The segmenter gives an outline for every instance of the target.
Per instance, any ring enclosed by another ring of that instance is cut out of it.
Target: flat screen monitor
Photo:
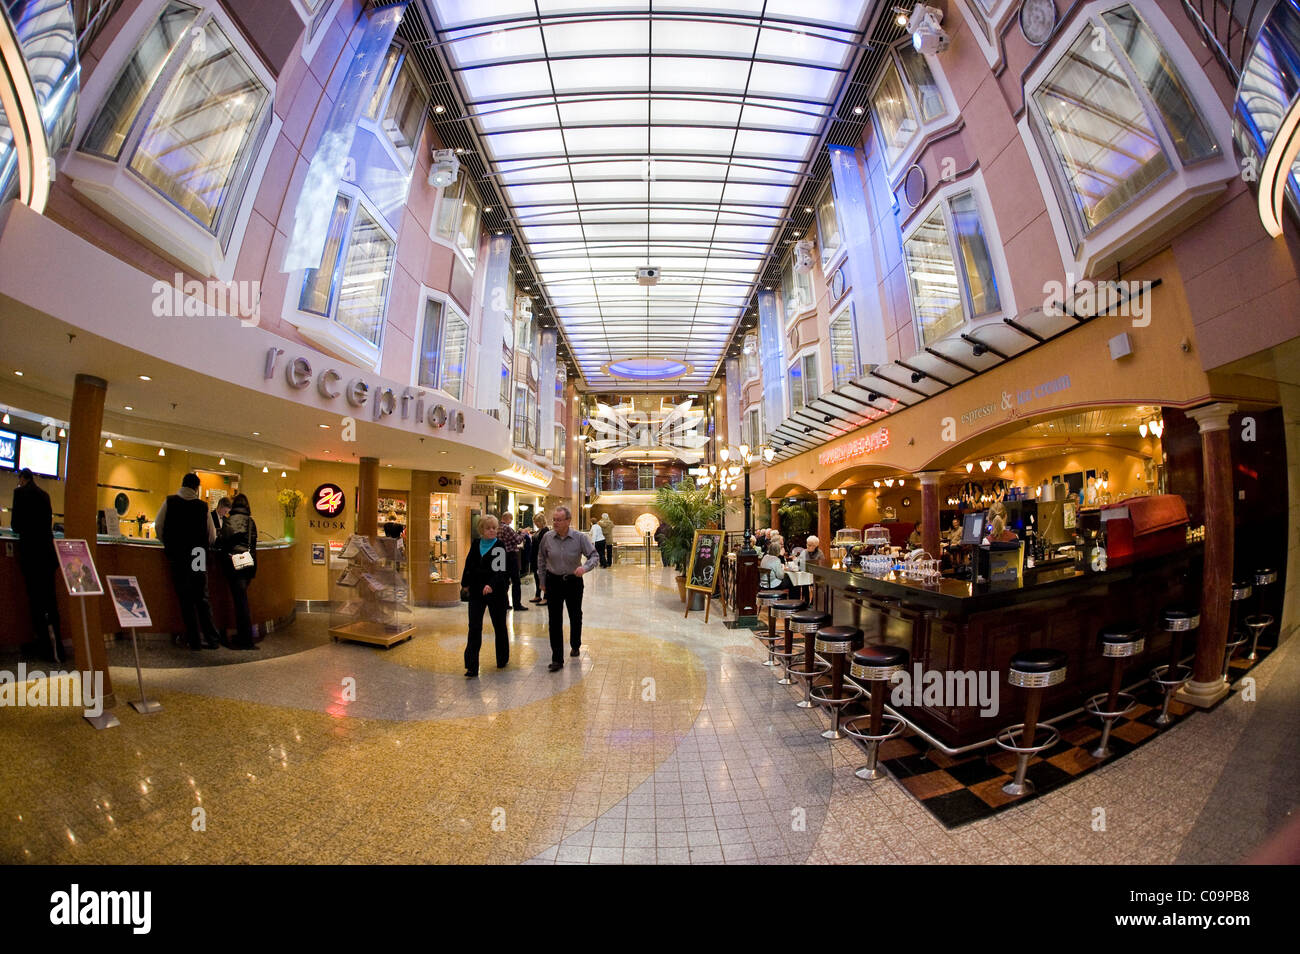
[[[0,469],[16,469],[18,446],[16,433],[0,430]]]
[[[46,441],[27,435],[21,435],[19,439],[19,468],[29,468],[35,475],[58,478],[59,473],[58,467],[59,455],[59,443]]]
[[[983,536],[986,514],[982,512],[964,514],[963,524],[962,545],[979,546]]]

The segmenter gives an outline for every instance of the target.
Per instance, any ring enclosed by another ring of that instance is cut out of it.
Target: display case
[[[392,537],[352,535],[340,553],[344,568],[331,570],[329,587],[331,604],[330,634],[333,640],[346,640],[390,647],[411,638],[415,634],[414,620],[402,541]]]
[[[447,493],[435,493],[430,495],[429,517],[430,527],[430,550],[428,564],[430,587],[430,601],[435,605],[453,605],[459,602],[459,548],[456,542],[452,507],[455,496]]]

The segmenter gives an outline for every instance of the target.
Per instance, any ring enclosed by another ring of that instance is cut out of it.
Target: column
[[[781,499],[772,499],[769,501],[770,507],[770,523],[771,527],[779,532],[780,523],[779,518],[779,511],[781,503]]]
[[[1177,695],[1176,699],[1201,707],[1208,707],[1227,695],[1228,689],[1221,672],[1226,648],[1234,557],[1234,516],[1229,418],[1237,409],[1236,404],[1218,403],[1189,411],[1188,415],[1198,422],[1202,441],[1205,530],[1204,565],[1201,592],[1200,621],[1192,679]]]
[[[106,572],[97,555],[98,458],[107,384],[103,379],[79,373],[75,379],[68,432],[64,496],[64,522],[66,539],[85,539],[102,581]],[[83,673],[102,672],[105,710],[116,704],[107,665],[107,655],[100,615],[100,596],[60,598],[60,614],[63,627],[74,643],[76,668]],[[81,599],[85,601],[84,607],[89,624],[90,643],[88,656],[82,621]],[[60,581],[55,588],[63,596],[65,589]]]
[[[434,473],[422,470],[413,470],[411,474],[411,485],[410,502],[408,506],[406,550],[409,570],[411,597],[416,606],[426,606],[433,604],[429,575],[428,556],[431,544],[429,511],[430,499],[435,484]]]
[[[369,457],[361,457],[359,463],[357,506],[357,533],[371,537],[378,535],[378,498],[379,462],[377,458]]]
[[[916,474],[921,483],[922,525],[923,547],[935,560],[941,557],[940,544],[941,531],[940,524],[939,487],[942,471],[927,471]]]
[[[817,533],[823,549],[829,547],[831,539],[830,500],[830,491],[816,491],[818,511]]]

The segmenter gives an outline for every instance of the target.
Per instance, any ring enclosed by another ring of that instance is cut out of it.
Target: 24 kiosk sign
[[[312,507],[321,520],[309,520],[309,524],[312,528],[327,529],[346,529],[344,522],[340,518],[347,504],[344,492],[337,484],[326,483],[319,486],[313,492],[311,500]]]

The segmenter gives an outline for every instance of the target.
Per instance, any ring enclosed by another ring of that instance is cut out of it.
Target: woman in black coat
[[[233,498],[229,514],[222,525],[215,547],[222,556],[222,568],[229,584],[235,611],[237,633],[231,648],[243,650],[255,650],[247,591],[256,573],[257,527],[251,515],[247,495],[240,493]],[[237,567],[236,562],[247,565]]]
[[[535,531],[530,558],[530,564],[529,568],[535,582],[535,595],[529,602],[546,605],[544,590],[544,574],[539,570],[538,561],[542,540],[550,531],[545,513],[539,511],[534,518]]]
[[[482,639],[482,620],[485,608],[491,619],[494,631],[497,668],[502,669],[509,663],[509,648],[507,615],[510,579],[507,555],[503,544],[497,539],[499,523],[495,516],[486,515],[480,518],[478,525],[479,540],[472,542],[468,551],[461,579],[462,595],[468,602],[469,633],[464,656],[466,678],[477,678],[479,656]]]

